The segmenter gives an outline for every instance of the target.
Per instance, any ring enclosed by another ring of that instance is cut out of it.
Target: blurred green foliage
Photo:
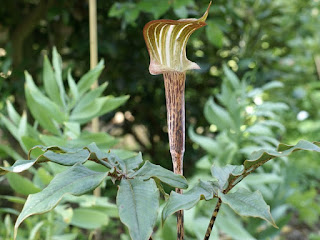
[[[201,134],[209,143],[218,142],[221,149],[225,149],[229,146],[240,151],[236,155],[237,161],[241,162],[249,151],[248,147],[272,147],[278,142],[295,143],[302,138],[311,141],[320,140],[320,86],[319,82],[320,74],[320,2],[316,0],[276,0],[230,0],[226,1],[218,0],[213,3],[207,22],[208,26],[197,32],[191,37],[187,55],[193,61],[199,63],[201,70],[188,73],[186,88],[186,109],[187,129],[194,125],[195,132],[191,130],[186,146],[185,169],[187,176],[195,176],[203,174],[200,165],[205,162],[211,163],[216,155],[210,146],[200,149],[201,144],[194,138]],[[118,95],[127,94],[132,98],[119,110],[125,115],[124,120],[108,128],[109,133],[132,137],[146,158],[167,168],[171,169],[171,164],[167,138],[164,90],[161,76],[151,76],[148,72],[149,61],[142,34],[143,25],[152,19],[163,18],[174,19],[200,16],[208,5],[208,0],[171,0],[165,1],[124,0],[120,1],[98,1],[98,23],[99,57],[104,58],[106,67],[100,78],[101,83],[109,80],[108,94]],[[9,98],[19,113],[26,108],[23,95],[24,76],[23,72],[26,68],[32,76],[41,76],[43,55],[49,55],[55,45],[65,61],[64,70],[72,66],[74,75],[77,80],[88,70],[89,61],[88,6],[86,1],[20,0],[3,2],[0,9],[0,111],[6,113],[5,101]],[[294,222],[296,218],[308,224],[314,230],[313,221],[305,219],[308,214],[298,201],[302,195],[309,199],[308,206],[317,204],[319,189],[319,159],[316,155],[296,153],[289,161],[285,159],[278,164],[267,165],[259,177],[254,180],[266,181],[261,190],[284,225]],[[216,122],[208,124],[208,108],[225,109],[234,114],[232,107],[238,107],[242,110],[239,115],[242,119],[240,130],[260,123],[270,117],[258,115],[248,116],[242,111],[249,107],[256,107],[253,98],[245,98],[243,105],[229,106],[218,97],[225,91],[230,91],[230,96],[241,96],[241,86],[246,93],[256,89],[264,102],[278,102],[289,106],[288,110],[275,112],[274,116],[278,127],[267,126],[264,130],[273,129],[265,134],[258,129],[256,134],[251,134],[252,141],[246,136],[223,131]],[[253,235],[259,239],[265,239],[280,233],[269,230],[263,225],[256,224],[245,233],[241,230],[242,222],[238,219],[224,218],[225,214],[221,214],[221,227],[233,221],[234,225],[234,236],[240,233]],[[238,88],[230,88],[223,79],[228,77],[224,65],[236,73],[239,79],[247,80]],[[0,151],[0,158],[4,160],[9,145],[15,148],[16,143],[5,131],[1,138],[5,143]],[[185,217],[197,216],[199,226],[211,213],[205,207]],[[274,81],[280,82],[283,87],[261,92],[262,88]],[[109,123],[114,114],[108,114],[102,117],[102,122]],[[10,217],[3,215],[3,225],[10,226]],[[199,228],[189,226],[195,236],[200,237]],[[44,82],[41,77],[35,77],[35,84],[39,86]],[[167,233],[158,233],[168,240],[169,228],[166,224]],[[63,83],[67,86],[67,72],[62,74]],[[312,219],[319,219],[319,212],[314,210]],[[136,129],[143,126],[144,135],[138,134]],[[293,217],[287,213],[290,208],[298,215]],[[264,234],[255,233],[256,229],[266,229]],[[317,231],[311,235],[309,239],[317,239]],[[197,161],[205,155],[211,158],[206,160]],[[221,156],[224,161],[231,161],[229,157]],[[252,220],[244,220],[245,225]],[[216,98],[208,99],[216,94]]]

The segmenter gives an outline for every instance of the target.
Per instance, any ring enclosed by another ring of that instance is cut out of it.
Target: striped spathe
[[[186,54],[186,47],[188,39],[194,31],[206,25],[205,21],[207,17],[211,3],[210,1],[209,6],[203,16],[198,19],[191,19],[169,20],[164,19],[151,21],[146,24],[143,30],[144,37],[150,57],[150,63],[149,70],[152,75],[163,74],[161,73],[172,71],[184,72],[190,69],[199,69],[200,67],[195,63],[187,59]]]

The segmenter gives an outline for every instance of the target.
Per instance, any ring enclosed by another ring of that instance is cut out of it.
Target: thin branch
[[[218,213],[220,209],[221,205],[222,202],[220,198],[218,198],[218,201],[214,210],[211,218],[205,235],[204,240],[209,240],[212,230],[213,227]]]

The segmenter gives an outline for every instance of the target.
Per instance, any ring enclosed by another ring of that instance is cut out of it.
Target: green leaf
[[[61,137],[48,135],[40,134],[39,137],[41,141],[42,141],[44,145],[51,146],[55,145],[62,146],[66,146],[68,142],[68,141],[65,137]]]
[[[218,48],[221,48],[223,45],[223,41],[224,35],[220,28],[218,26],[215,22],[216,21],[208,20],[207,23],[208,26],[206,28],[206,34],[209,41],[209,42]]]
[[[230,128],[235,129],[233,121],[230,115],[225,109],[218,105],[214,102],[213,98],[208,98],[210,99],[206,102],[204,110],[204,114],[208,122],[212,124],[216,125],[219,130],[229,130]]]
[[[98,116],[100,116],[109,112],[117,108],[125,103],[130,97],[129,95],[126,95],[118,97],[108,96],[104,98],[100,98],[102,99],[98,101],[100,102],[100,101],[102,102],[101,113],[96,114],[95,117]]]
[[[240,166],[234,165],[229,165],[229,164],[223,167],[216,166],[212,166],[211,170],[212,176],[218,180],[219,189],[222,190],[224,190],[228,185],[229,174],[237,175],[242,173],[244,168],[241,164]]]
[[[97,81],[101,73],[104,68],[104,60],[101,60],[95,68],[89,71],[84,75],[82,76],[77,85],[79,96],[82,96],[85,92],[89,90],[94,82]]]
[[[104,83],[97,88],[90,91],[83,95],[79,101],[76,105],[73,111],[76,112],[81,112],[81,109],[84,109],[91,103],[96,99],[101,96],[101,95],[106,88],[108,84],[106,83]]]
[[[71,224],[78,227],[86,229],[95,229],[108,225],[109,221],[109,218],[107,214],[103,212],[94,209],[88,208],[78,208],[73,210],[73,216],[72,214]]]
[[[70,120],[75,121],[81,123],[86,123],[90,121],[94,118],[100,116],[113,110],[125,103],[128,100],[129,96],[114,97],[110,96],[105,96],[107,97],[103,97],[96,99],[88,105],[82,108],[77,108],[72,111],[70,118]]]
[[[0,165],[0,169],[3,171],[0,171],[0,175],[2,175],[8,172],[11,172],[16,173],[21,172],[31,167],[37,160],[35,159],[33,160],[19,160],[15,161],[15,162],[12,166],[8,167],[1,167]]]
[[[74,152],[61,153],[57,153],[52,151],[46,151],[41,157],[42,160],[44,158],[52,162],[58,163],[58,164],[67,166],[71,166],[77,163],[81,163],[81,164],[85,162],[89,159],[90,155],[90,153],[88,150],[84,149],[80,150],[78,150]]]
[[[25,87],[25,94],[28,106],[31,112],[33,117],[37,120],[42,127],[54,134],[59,135],[60,132],[53,120],[57,121],[57,123],[62,123],[66,118],[63,112],[61,112],[58,106],[53,102],[42,94],[40,90],[36,86],[33,81],[31,76],[25,71],[26,82]]]
[[[44,169],[46,168],[41,167],[37,169],[37,175],[41,181],[44,185],[47,185],[52,181],[53,177],[47,170]]]
[[[120,220],[128,227],[130,235],[133,240],[148,240],[152,233],[154,226],[156,222],[159,205],[159,192],[153,179],[145,181],[136,177],[135,179],[122,179],[119,188],[117,196],[117,204],[119,211]]]
[[[71,69],[69,69],[68,72],[68,78],[67,76],[68,83],[70,90],[70,94],[72,97],[72,101],[69,107],[69,108],[73,107],[76,102],[79,98],[79,92],[75,81],[72,76],[71,71]]]
[[[162,1],[158,1],[140,0],[137,7],[146,12],[152,13],[155,19],[157,19],[162,15],[170,8],[170,4],[167,2]]]
[[[283,88],[284,86],[284,84],[282,82],[278,81],[272,81],[270,82],[266,83],[268,84],[263,85],[262,89],[265,91],[268,90],[276,88]]]
[[[233,89],[235,90],[239,89],[240,85],[240,81],[236,74],[231,70],[230,69],[226,64],[223,64],[223,69],[225,76],[226,74],[227,79],[230,83]]]
[[[112,153],[109,151],[108,153],[100,150],[95,143],[92,143],[85,148],[88,149],[91,154],[90,159],[94,160],[98,160],[101,164],[109,168],[113,168],[114,167],[119,166],[120,168],[123,172],[127,172],[126,166],[123,160],[119,158],[116,154]]]
[[[81,133],[81,127],[79,123],[73,122],[65,122],[63,123],[65,127],[64,132],[65,135],[70,139],[75,139],[79,138],[79,137]]]
[[[54,47],[52,53],[52,61],[54,69],[55,77],[58,87],[59,87],[60,97],[64,107],[66,106],[66,102],[65,97],[66,96],[65,89],[63,84],[62,75],[62,61],[61,57],[57,51],[56,47]]]
[[[278,152],[273,150],[262,150],[252,153],[248,160],[245,161],[243,165],[243,172],[231,173],[229,175],[227,188],[224,191],[225,194],[229,191],[238,183],[244,178],[260,166],[272,159],[278,157],[282,157],[287,156],[296,151],[303,150],[311,151],[320,152],[320,143],[316,142],[312,143],[304,140],[300,140],[296,145],[291,145],[279,144],[278,148]]]
[[[68,145],[75,147],[83,147],[88,145],[94,142],[101,148],[108,149],[118,143],[118,140],[114,137],[104,132],[97,133],[87,132],[82,132],[80,136],[79,137],[68,142]]]
[[[41,228],[45,223],[45,221],[41,221],[39,222],[34,226],[30,232],[30,234],[28,240],[32,240],[36,239],[36,237],[39,232],[39,231]]]
[[[18,124],[20,121],[20,116],[13,106],[11,102],[8,100],[7,99],[6,103],[8,115],[11,120],[12,120],[15,125],[19,125]]]
[[[44,88],[47,94],[53,102],[54,102],[60,106],[63,106],[63,103],[61,98],[60,91],[55,75],[49,60],[47,56],[46,55],[44,56],[43,71],[42,75],[44,86]]]
[[[0,199],[4,199],[13,203],[23,204],[25,203],[25,199],[21,197],[11,196],[4,195],[0,195]]]
[[[124,164],[125,163],[127,171],[128,170],[132,170],[138,168],[143,161],[141,152],[138,152],[140,153],[135,156],[129,158],[123,159]]]
[[[219,213],[219,217],[217,218],[216,223],[217,230],[219,230],[223,232],[232,239],[237,240],[256,240],[246,229],[243,225],[243,224],[240,220],[234,213],[227,205],[222,205]]]
[[[242,216],[257,217],[265,220],[272,224],[274,227],[278,228],[275,223],[271,215],[270,210],[270,206],[267,205],[259,191],[253,193],[247,190],[243,189],[239,190],[233,193],[224,194],[219,191],[218,194],[221,199],[223,203],[227,204],[237,213]]]
[[[66,194],[81,195],[89,191],[94,189],[107,177],[107,173],[95,172],[90,170],[86,168],[80,164],[76,164],[69,169],[61,173],[56,175],[55,177],[45,189],[38,193],[29,195],[25,204],[15,224],[15,236],[16,236],[19,225],[28,217],[35,214],[39,214],[47,212],[53,209]]]
[[[6,176],[7,179],[10,185],[15,192],[25,195],[27,195],[41,191],[41,189],[35,186],[30,180],[19,175],[14,173],[8,173]]]
[[[187,210],[193,207],[194,206],[202,199],[210,200],[216,192],[214,186],[210,183],[199,180],[199,183],[193,187],[193,188],[186,192],[182,194],[179,194],[173,191],[170,194],[169,200],[167,202],[162,212],[162,223],[171,215],[177,211],[180,210]]]
[[[171,171],[164,168],[158,165],[153,164],[148,161],[145,162],[145,163],[138,171],[131,175],[128,176],[132,177],[136,177],[137,176],[144,180],[151,179],[149,178],[155,177],[159,179],[160,181],[165,183],[173,187],[185,189],[189,186],[185,178],[181,175],[176,174]]]
[[[5,126],[6,128],[17,141],[19,141],[18,127],[11,121],[5,116],[1,114],[0,113],[0,118],[2,122]]]
[[[77,240],[78,234],[76,233],[69,233],[71,234],[56,235],[52,236],[52,240]]]
[[[22,159],[24,158],[18,154],[14,149],[6,145],[4,145],[0,144],[0,152],[2,152],[6,154],[6,155],[11,157],[15,160]],[[1,176],[1,172],[0,170],[0,174]],[[1,166],[0,168],[1,170]]]
[[[200,147],[201,147],[209,153],[213,155],[216,155],[219,151],[220,153],[221,149],[218,143],[214,140],[208,137],[202,136],[195,133],[192,126],[190,126],[188,130],[189,136],[191,140],[200,145]]]

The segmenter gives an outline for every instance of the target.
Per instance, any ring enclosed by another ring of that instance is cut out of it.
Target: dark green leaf
[[[287,156],[296,151],[303,150],[311,151],[320,152],[319,142],[312,143],[304,140],[300,140],[297,145],[290,145],[280,144],[278,147],[278,152],[273,150],[262,150],[252,153],[248,160],[245,161],[243,165],[244,167],[242,173],[230,174],[228,180],[228,187],[224,191],[225,194],[244,178],[260,166],[272,159],[278,157],[282,157]]]
[[[122,179],[119,188],[117,196],[117,204],[119,211],[120,220],[128,227],[130,235],[133,240],[148,240],[152,233],[154,226],[156,222],[159,205],[159,192],[153,179],[147,180],[147,181],[137,178],[133,179]]]
[[[90,153],[88,150],[84,149],[83,150],[79,150],[74,152],[66,153],[58,153],[51,151],[47,151],[42,155],[41,159],[45,158],[46,159],[52,162],[58,163],[58,164],[67,166],[71,166],[77,163],[81,163],[81,164],[85,162],[89,159],[90,155]]]
[[[164,168],[158,165],[153,164],[148,161],[146,161],[144,165],[136,172],[133,174],[129,176],[131,177],[135,177],[137,176],[145,180],[155,177],[159,179],[160,181],[165,183],[173,187],[175,187],[185,189],[189,186],[186,180],[183,176],[176,174],[171,171]]]
[[[218,26],[214,21],[209,20],[205,23],[207,23],[206,32],[207,37],[210,43],[211,43],[218,48],[221,48],[223,45],[223,41],[224,35],[223,33]]]
[[[197,204],[197,202],[203,199],[209,200],[213,198],[213,195],[217,193],[216,192],[214,186],[209,182],[204,182],[200,180],[198,184],[191,189],[185,193],[181,194],[179,194],[173,191],[171,193],[169,199],[166,204],[162,212],[162,222],[164,222],[168,217],[169,216],[179,210],[187,210],[191,208]]]
[[[243,189],[237,191],[233,193],[224,194],[219,191],[218,195],[221,199],[223,203],[227,204],[237,213],[242,216],[257,217],[263,219],[267,221],[277,228],[277,227],[271,215],[270,210],[270,206],[267,205],[259,191],[253,193],[247,190]]]
[[[47,187],[38,193],[29,195],[27,200],[22,211],[19,216],[15,224],[15,236],[16,236],[19,225],[28,217],[35,214],[39,214],[47,212],[54,208],[57,205],[64,195],[68,194],[77,195],[81,195],[89,191],[94,189],[107,177],[107,173],[95,172],[90,170],[79,164],[77,164],[72,167],[64,172],[57,174]]]
[[[240,166],[234,165],[229,165],[229,164],[223,167],[213,166],[212,166],[211,170],[212,176],[216,178],[218,181],[219,188],[220,190],[224,190],[228,185],[228,179],[230,174],[237,175],[242,173],[243,171],[243,167],[241,164]]]
[[[124,159],[123,160],[124,164],[125,163],[127,171],[128,170],[132,170],[138,168],[143,161],[141,152],[138,152],[140,153],[136,155],[136,156]]]

